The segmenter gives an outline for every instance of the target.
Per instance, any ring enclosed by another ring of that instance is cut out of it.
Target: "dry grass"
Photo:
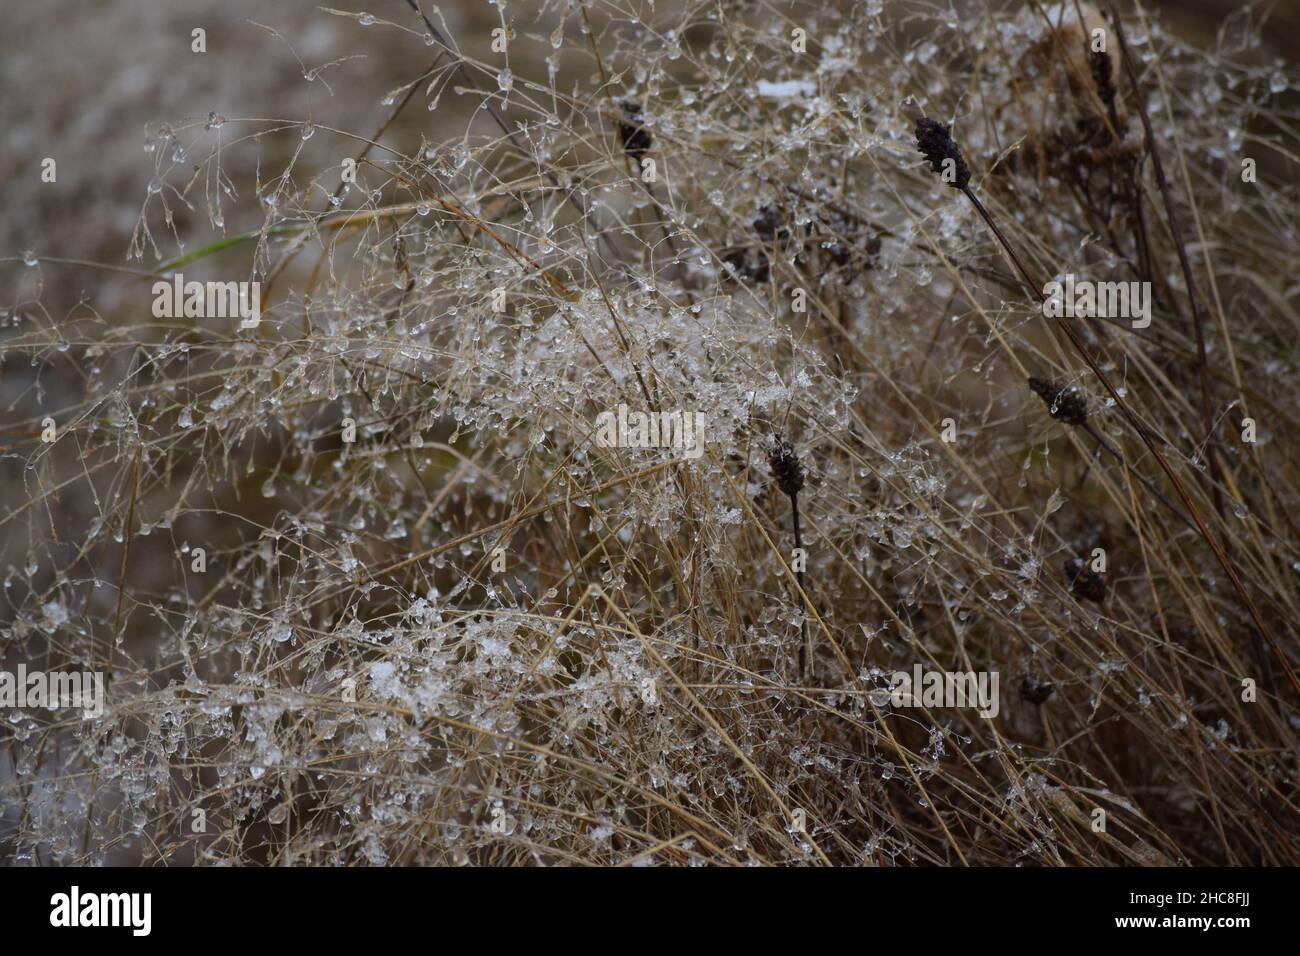
[[[1297,464],[1286,438],[1296,433],[1297,104],[1238,17],[1212,50],[1191,49],[1135,9],[1124,20],[1133,77],[1101,12],[1080,11],[1106,32],[1110,60],[1089,60],[1075,5],[971,4],[960,19],[927,2],[777,5],[721,0],[649,6],[597,0],[510,9],[512,71],[479,35],[434,62],[420,19],[399,3],[354,36],[409,29],[412,74],[364,131],[241,117],[172,123],[174,142],[159,142],[126,276],[86,273],[129,290],[112,316],[85,304],[52,314],[45,293],[73,264],[5,262],[16,303],[3,329],[5,664],[110,670],[109,712],[95,720],[0,712],[0,852],[16,861],[566,864],[1295,864],[1300,858],[1297,794]],[[177,268],[189,279],[261,279],[263,322],[150,318],[150,275]],[[1041,285],[1062,274],[1153,284],[1153,321],[1043,318]],[[1001,710],[896,708],[870,693],[914,666],[1000,674]],[[704,414],[705,453],[601,447],[596,416],[619,405]],[[979,207],[931,171],[914,142],[917,111],[951,126]],[[448,136],[423,140],[390,118],[436,100],[487,104]],[[794,502],[808,569],[795,568]],[[229,182],[229,164],[257,169],[255,182]],[[340,187],[343,158],[357,160],[357,184]],[[1241,158],[1258,160],[1258,183],[1242,182]],[[58,441],[39,441],[44,416],[57,420]],[[807,52],[791,51],[793,27],[807,29]],[[1101,547],[1107,570],[1084,570]]]

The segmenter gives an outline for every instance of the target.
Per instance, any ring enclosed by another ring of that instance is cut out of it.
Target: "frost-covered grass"
[[[100,718],[0,709],[0,856],[22,862],[437,864],[1294,864],[1300,859],[1297,466],[1297,174],[1300,72],[1264,53],[1249,15],[1232,17],[1210,49],[1193,48],[1136,8],[1123,20],[1139,96],[1105,17],[1086,4],[785,3],[551,1],[506,5],[459,37],[399,2],[343,15],[353,54],[395,36],[409,47],[409,72],[361,129],[281,113],[271,88],[261,113],[168,119],[152,127],[128,259],[87,266],[73,247],[3,261],[7,306],[0,341],[1,666],[108,672],[108,708]],[[1060,274],[1152,283],[1152,321],[1044,318],[1038,289]],[[153,279],[175,271],[195,281],[261,281],[261,319],[153,316]],[[990,720],[971,707],[900,708],[879,692],[914,667],[1000,675],[1000,709]],[[598,441],[598,416],[617,407],[703,415],[703,455]],[[951,126],[984,216],[926,164],[915,144],[920,114]],[[284,58],[290,82],[348,84],[353,60],[301,79],[292,35],[266,32],[263,56]],[[1088,57],[1089,30],[1102,29],[1107,56]],[[507,29],[507,53],[491,50],[493,23]]]

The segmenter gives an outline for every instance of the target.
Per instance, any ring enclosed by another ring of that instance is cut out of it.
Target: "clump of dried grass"
[[[377,132],[377,147],[325,128],[228,118],[218,153],[212,123],[172,124],[203,175],[171,167],[162,148],[136,249],[180,200],[216,219],[225,150],[264,148],[291,158],[221,218],[259,217],[242,240],[160,266],[263,281],[263,324],[46,314],[31,287],[5,330],[6,377],[29,359],[40,375],[14,395],[6,456],[7,658],[111,670],[110,711],[88,722],[12,713],[0,753],[1,843],[15,859],[371,863],[1285,864],[1297,860],[1295,466],[1284,442],[1295,423],[1293,112],[1252,43],[1199,52],[1137,13],[1126,20],[1134,77],[1075,48],[1075,6],[1009,5],[957,29],[927,4],[793,6],[786,25],[741,2],[660,8],[648,22],[597,3],[544,6],[513,43],[511,71],[477,47],[415,67],[387,111],[460,94],[490,107],[439,141]],[[1158,306],[1150,329],[1088,319],[1053,328],[1029,280],[1065,273],[1153,282]],[[914,665],[1002,675],[1002,713],[893,708],[871,693]],[[600,446],[594,418],[618,406],[697,410],[708,419],[706,454]],[[791,505],[809,566],[791,581]],[[956,152],[959,196],[930,171]],[[1100,547],[1109,566],[1100,591],[1083,565]],[[1260,183],[1240,182],[1241,153],[1259,156]],[[48,446],[33,437],[48,412],[63,436]],[[933,118],[917,161],[915,111]],[[791,51],[792,26],[809,28],[808,52]],[[357,183],[340,185],[342,157],[357,160]],[[434,25],[413,16],[397,21],[417,38]],[[1258,423],[1258,443],[1240,441],[1244,417]],[[525,43],[548,58],[526,70]]]

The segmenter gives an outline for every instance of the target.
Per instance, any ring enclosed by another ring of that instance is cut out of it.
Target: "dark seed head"
[[[960,189],[967,189],[971,174],[958,147],[952,139],[949,126],[923,116],[916,121],[915,134],[918,149],[929,163],[933,172],[941,174],[948,185]]]
[[[804,470],[791,444],[780,437],[776,437],[768,459],[773,478],[779,489],[788,496],[794,498],[804,485]]]
[[[1071,559],[1064,564],[1064,572],[1067,582],[1070,586],[1073,594],[1077,597],[1099,603],[1104,602],[1107,594],[1107,586],[1100,574],[1090,570],[1085,570],[1083,562],[1076,559]]]
[[[1031,377],[1028,380],[1029,387],[1046,403],[1051,416],[1071,426],[1083,425],[1087,418],[1087,402],[1084,396],[1073,387],[1066,387],[1047,379]]]
[[[1116,96],[1116,90],[1113,82],[1111,57],[1106,51],[1090,50],[1089,55],[1089,66],[1100,98],[1107,107],[1112,106]]]
[[[634,159],[640,159],[649,149],[652,143],[651,133],[642,123],[642,106],[638,101],[626,100],[619,104],[623,112],[623,117],[618,124],[620,142],[626,154]]]
[[[1052,684],[1038,681],[1026,674],[1022,679],[1019,689],[1020,698],[1028,702],[1041,705],[1054,695],[1055,689]]]

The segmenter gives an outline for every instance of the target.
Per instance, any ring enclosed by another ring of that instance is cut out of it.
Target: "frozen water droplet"
[[[498,75],[498,88],[503,92],[510,92],[513,86],[513,73],[508,69],[504,69]]]
[[[313,123],[307,122],[302,126],[301,133],[302,140],[308,140],[315,134],[315,127]]]
[[[24,250],[21,254],[23,263],[28,267],[33,267],[37,265],[39,260],[33,250]]]
[[[1274,94],[1279,94],[1284,92],[1288,86],[1287,80],[1281,71],[1275,71],[1270,78],[1269,86],[1270,92]]]
[[[208,115],[206,126],[207,130],[219,129],[226,121],[224,116],[212,110]]]
[[[368,26],[373,24],[376,22],[376,18],[371,14],[363,12],[358,16],[358,22],[363,26]]]

